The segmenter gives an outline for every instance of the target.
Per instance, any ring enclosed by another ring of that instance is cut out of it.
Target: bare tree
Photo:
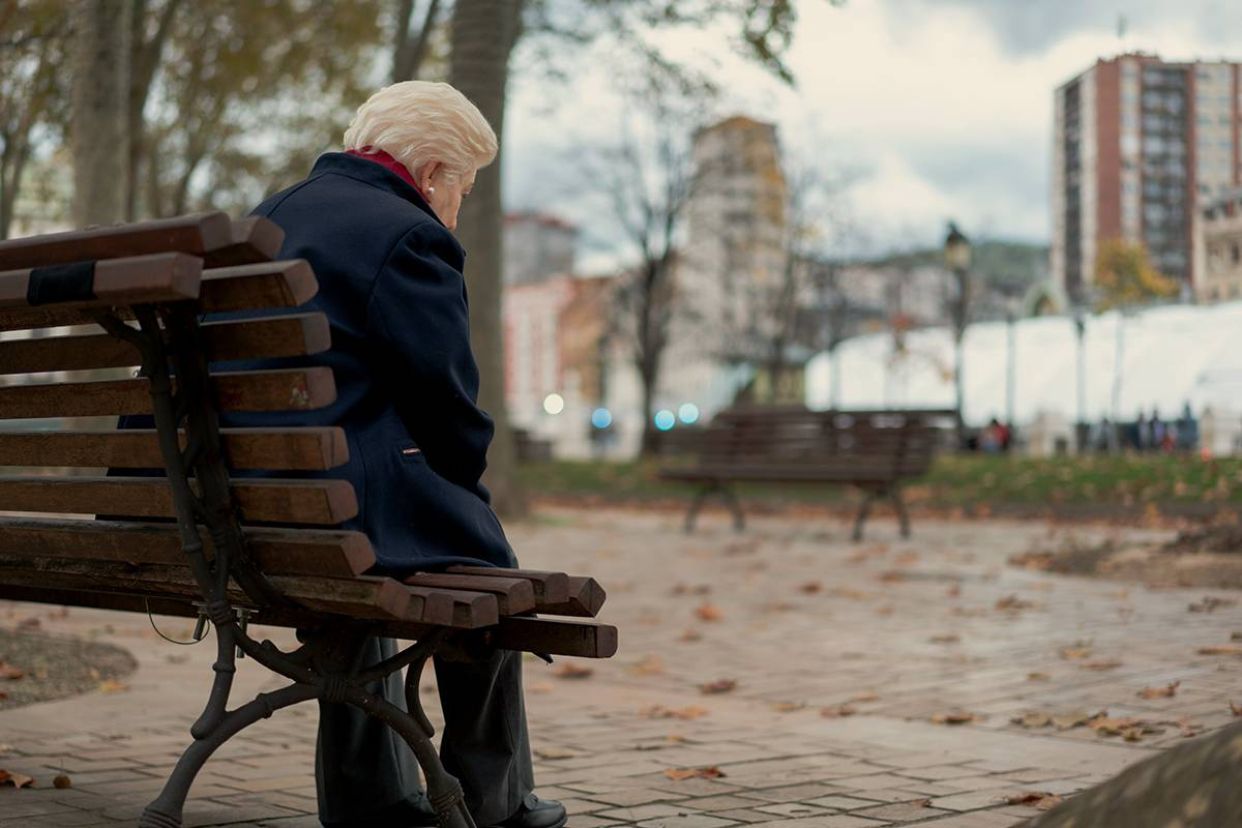
[[[120,221],[125,216],[125,188],[118,185],[118,172],[127,169],[129,148],[127,120],[131,53],[130,47],[132,3],[128,0],[78,0],[76,6],[74,46],[75,58],[71,131],[74,166],[74,220],[79,226]]]
[[[28,0],[0,5],[0,105],[0,240],[8,238],[24,173],[33,154],[35,134],[40,131],[58,133],[64,126],[67,84],[64,77],[69,34],[68,22],[58,4],[49,0]]]
[[[441,0],[426,0],[419,15],[421,22],[415,29],[413,23],[417,9],[415,0],[396,0],[391,82],[396,83],[417,78],[427,55],[431,36],[438,22],[441,9]]]
[[[695,118],[668,90],[655,83],[643,94],[636,94],[628,111],[642,118],[642,124],[628,124],[618,145],[599,151],[584,173],[584,179],[594,182],[610,219],[615,223],[634,262],[618,278],[611,322],[613,333],[626,347],[641,384],[643,424],[641,451],[646,455],[655,451],[658,432],[653,424],[654,406],[675,319],[693,316],[678,285],[678,244],[687,207],[698,181],[690,147],[690,135]]]
[[[131,51],[131,70],[126,114],[129,137],[129,147],[125,194],[125,216],[129,221],[138,216],[138,195],[141,178],[141,166],[147,150],[144,110],[175,19],[185,0],[163,0],[162,6],[152,7],[149,0],[132,0],[130,45]]]

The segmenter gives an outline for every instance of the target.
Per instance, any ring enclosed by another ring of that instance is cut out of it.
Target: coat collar
[[[387,168],[382,164],[365,157],[341,152],[330,152],[319,157],[311,171],[312,176],[327,173],[337,173],[392,193],[410,202],[427,214],[438,224],[443,227],[443,223],[416,188],[395,172]]]

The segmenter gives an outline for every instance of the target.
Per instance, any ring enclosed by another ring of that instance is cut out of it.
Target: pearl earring
[[[435,193],[436,191],[434,187],[432,186],[428,186],[427,185],[426,190],[429,195]]]

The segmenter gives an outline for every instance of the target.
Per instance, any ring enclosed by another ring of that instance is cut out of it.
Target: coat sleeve
[[[470,344],[468,308],[460,248],[448,232],[438,228],[417,227],[396,244],[376,279],[367,312],[367,332],[384,374],[381,380],[396,401],[397,411],[434,472],[490,500],[487,491],[479,482],[486,465],[486,454],[495,430],[491,418],[477,406],[479,375]]]

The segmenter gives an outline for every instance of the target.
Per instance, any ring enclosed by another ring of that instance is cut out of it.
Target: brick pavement
[[[1012,825],[1037,812],[1004,800],[1027,790],[1069,795],[1199,728],[1212,729],[1230,721],[1229,697],[1242,673],[1242,657],[1200,655],[1200,647],[1227,644],[1242,625],[1237,606],[1189,613],[1203,590],[1157,590],[1015,570],[1004,559],[1057,531],[1039,523],[918,523],[913,542],[895,541],[891,524],[875,523],[872,543],[849,544],[843,523],[766,517],[738,537],[714,514],[692,538],[679,533],[677,514],[551,510],[510,532],[526,566],[595,573],[611,590],[605,618],[622,627],[622,651],[609,662],[584,662],[594,673],[574,680],[532,660],[526,682],[541,794],[565,800],[575,828],[639,825],[645,828],[860,828],[893,825],[987,828]],[[100,693],[0,713],[0,767],[36,776],[35,789],[0,788],[0,827],[42,828],[133,824],[187,739],[187,727],[205,695],[211,645],[177,647],[159,641],[141,616],[82,610],[52,618],[45,607],[0,604],[0,624],[36,615],[48,631],[97,636],[132,650],[141,665],[124,692]],[[312,758],[315,710],[285,710],[227,745],[199,778],[187,810],[187,826],[315,827]],[[1167,723],[1133,743],[1088,729],[1025,728],[1010,721],[1025,713],[1097,712]],[[279,684],[243,660],[234,699]],[[711,767],[724,776],[673,780],[665,771]],[[1140,690],[1181,682],[1172,698],[1140,699]],[[934,723],[933,718],[955,710],[976,717],[959,726]],[[737,683],[731,692],[704,695],[699,686],[725,678]],[[160,620],[175,637],[189,635],[185,620]],[[74,787],[57,791],[48,783],[63,770]],[[1073,530],[1086,537],[1105,530]]]

